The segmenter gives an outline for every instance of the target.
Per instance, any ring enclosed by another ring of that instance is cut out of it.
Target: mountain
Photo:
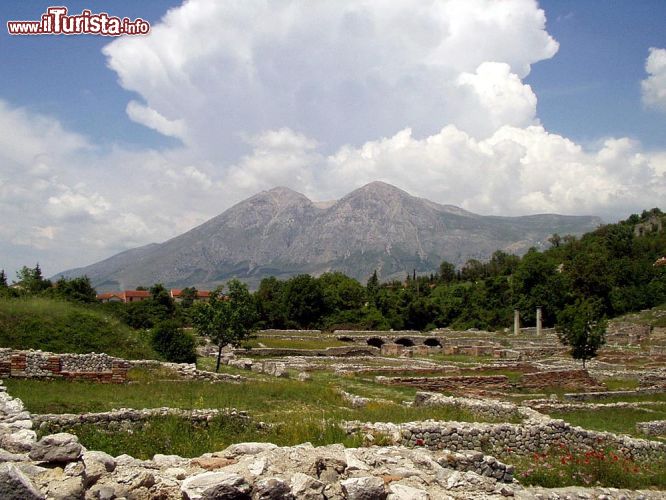
[[[334,202],[315,203],[300,193],[281,187],[262,192],[236,205],[194,229],[161,244],[153,244],[124,252],[87,267],[66,271],[57,275],[69,277],[88,275],[98,290],[130,289],[159,282],[172,287],[195,286],[200,289],[209,289],[235,277],[254,285],[267,276],[285,277],[301,273],[320,274],[327,271],[339,271],[364,281],[376,268],[382,279],[400,278],[414,269],[421,273],[435,272],[443,259],[460,266],[470,258],[487,259],[497,248],[520,255],[532,246],[543,247],[552,233],[578,235],[596,228],[601,222],[600,218],[588,216],[536,215],[520,217],[481,216],[450,205],[442,205],[413,196],[387,183],[373,182]]]

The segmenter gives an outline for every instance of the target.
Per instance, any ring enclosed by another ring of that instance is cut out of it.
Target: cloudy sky
[[[666,2],[658,0],[600,2],[573,0],[263,0],[124,1],[62,2],[73,14],[85,9],[151,21],[149,37],[56,36],[10,37],[4,30],[0,38],[0,263],[13,278],[16,268],[39,261],[47,274],[91,263],[128,248],[174,237],[260,190],[286,185],[316,200],[334,199],[372,180],[384,180],[419,196],[484,214],[515,215],[549,212],[598,215],[610,222],[655,206],[666,207]],[[51,2],[1,2],[1,20],[39,19]]]

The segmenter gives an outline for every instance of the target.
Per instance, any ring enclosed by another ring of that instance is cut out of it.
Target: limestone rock
[[[8,451],[17,453],[28,452],[31,450],[37,440],[35,431],[27,429],[21,429],[21,430],[0,436],[0,446]]]
[[[291,492],[289,485],[283,480],[276,478],[267,478],[259,481],[255,484],[252,495],[252,500],[293,500],[294,496]]]
[[[39,492],[31,481],[13,464],[2,464],[0,467],[0,497],[4,500],[43,500],[44,496]]]
[[[243,477],[235,473],[221,472],[207,472],[187,478],[181,485],[181,491],[185,499],[190,500],[215,500],[250,499],[249,495],[251,487]]]
[[[53,481],[49,483],[48,496],[49,500],[79,500],[83,497],[84,489],[83,480],[79,477],[67,477],[57,481]]]
[[[176,467],[184,465],[188,460],[177,455],[173,455],[155,454],[152,461],[159,467],[161,468]]]
[[[298,500],[324,500],[323,492],[325,485],[320,481],[308,475],[299,472],[293,475],[291,479],[291,490]]]
[[[191,460],[190,465],[199,467],[209,471],[219,469],[238,462],[234,459],[222,457],[200,457]]]
[[[391,484],[389,488],[389,494],[386,500],[430,500],[430,496],[426,491],[408,486],[399,484]]]
[[[59,433],[45,436],[41,439],[33,446],[29,456],[32,460],[51,463],[64,463],[77,460],[81,455],[82,451],[82,447],[79,443],[77,437],[71,434],[65,433]]]
[[[276,444],[268,443],[263,443],[247,442],[245,443],[239,443],[231,445],[224,450],[223,455],[226,457],[232,458],[244,455],[254,455],[277,448]]]
[[[84,478],[86,486],[88,487],[93,484],[106,474],[114,471],[116,467],[115,460],[109,454],[99,451],[87,451],[83,454],[82,459],[84,466]]]
[[[384,486],[384,482],[381,478],[375,477],[363,477],[359,478],[351,478],[340,482],[342,489],[348,500],[382,500],[386,498],[386,494]]]

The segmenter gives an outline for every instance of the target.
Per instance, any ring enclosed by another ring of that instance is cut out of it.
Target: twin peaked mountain
[[[260,279],[269,276],[285,277],[302,273],[319,274],[329,271],[340,271],[363,281],[376,269],[381,279],[403,278],[407,272],[435,272],[443,259],[460,266],[470,258],[487,259],[497,248],[512,253],[523,253],[531,246],[543,247],[552,233],[579,234],[595,229],[601,222],[600,218],[587,216],[538,215],[518,217],[481,216],[450,205],[442,205],[413,196],[387,183],[373,182],[354,191],[337,201],[326,204],[316,203],[291,189],[280,187],[262,192],[236,205],[194,229],[161,244],[153,244],[124,252],[90,266],[60,273],[68,277],[87,275],[99,291],[134,288],[159,282],[171,287],[195,286],[200,289],[211,289],[235,276],[255,287]]]

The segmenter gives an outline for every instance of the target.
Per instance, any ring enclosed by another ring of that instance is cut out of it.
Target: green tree
[[[5,272],[3,268],[1,271],[0,269],[0,288],[7,288],[8,286],[6,273]]]
[[[218,345],[218,351],[216,371],[219,371],[222,349],[225,345],[230,344],[236,347],[240,346],[241,342],[250,336],[254,330],[257,314],[255,303],[246,285],[237,280],[232,280],[227,285],[228,291],[223,295],[224,287],[217,288],[212,294],[208,302],[195,303],[192,321],[194,326],[199,334],[210,338]]]
[[[85,303],[94,303],[97,301],[96,292],[87,276],[69,279],[62,277],[56,281],[55,286],[46,291],[52,296],[74,302]]]
[[[377,295],[379,290],[379,281],[377,273],[377,270],[374,270],[373,274],[371,275],[366,284],[366,293],[368,301],[372,304],[376,304]]]
[[[285,328],[287,323],[287,309],[283,298],[285,282],[272,277],[262,279],[258,289],[254,295],[256,302],[260,321],[263,328]]]
[[[35,268],[28,268],[27,266],[23,266],[17,273],[18,283],[22,289],[31,294],[37,294],[51,287],[52,285],[51,281],[43,278],[40,266],[37,262]]]
[[[152,301],[156,304],[164,308],[168,316],[173,315],[175,308],[174,300],[170,295],[168,290],[160,283],[155,284],[149,289]]]
[[[181,304],[183,308],[190,308],[194,303],[198,295],[198,290],[194,287],[187,287],[181,290]]]
[[[598,301],[587,299],[578,299],[575,303],[565,307],[558,315],[557,333],[561,342],[571,348],[572,358],[582,360],[584,369],[587,360],[596,356],[598,349],[604,344],[607,323],[602,314],[602,308]]]
[[[326,313],[324,296],[320,282],[308,274],[302,274],[291,278],[286,282],[283,295],[284,304],[289,320],[297,323],[299,327],[309,328],[315,326]]]
[[[174,320],[167,320],[156,325],[151,334],[151,342],[152,346],[156,352],[164,357],[167,361],[177,363],[192,363],[196,362],[195,339],[181,328],[178,322]]]
[[[439,268],[439,278],[442,283],[450,283],[456,280],[456,273],[454,265],[446,261],[442,261]]]

